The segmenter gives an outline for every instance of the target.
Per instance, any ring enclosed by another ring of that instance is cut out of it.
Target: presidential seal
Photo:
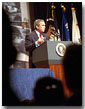
[[[66,50],[66,46],[62,43],[58,43],[56,46],[56,53],[60,56],[64,56],[65,50]]]

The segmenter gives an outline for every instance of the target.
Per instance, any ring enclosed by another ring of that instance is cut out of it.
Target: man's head
[[[41,33],[45,31],[45,24],[44,20],[40,19],[38,19],[34,21],[34,29],[35,29]]]

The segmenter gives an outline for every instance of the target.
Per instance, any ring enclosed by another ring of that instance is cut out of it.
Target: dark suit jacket
[[[35,43],[36,40],[37,42],[38,38],[38,37],[35,31],[34,31],[28,35],[26,35],[25,41],[25,45],[26,51],[32,52],[34,48],[35,49],[36,48]],[[47,41],[49,39],[47,35],[44,33],[42,33],[43,37],[47,37],[46,38]]]
[[[38,39],[37,33],[34,31],[30,33],[31,34],[26,35],[25,41],[25,45],[26,51],[29,51],[29,63],[30,67],[33,67],[32,60],[32,51],[36,48],[35,43],[35,41],[39,40]],[[47,41],[49,39],[47,35],[44,33],[42,33],[43,37],[47,37],[46,38]]]

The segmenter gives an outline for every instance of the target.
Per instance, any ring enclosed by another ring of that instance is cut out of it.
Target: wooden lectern
[[[65,84],[65,80],[63,71],[62,58],[63,58],[62,54],[60,55],[59,53],[61,49],[62,52],[63,49],[62,48],[65,46],[66,47],[71,44],[73,43],[70,41],[47,41],[40,46],[35,49],[32,54],[32,61],[34,65],[38,68],[50,68],[54,74],[56,79],[62,81],[63,84]]]

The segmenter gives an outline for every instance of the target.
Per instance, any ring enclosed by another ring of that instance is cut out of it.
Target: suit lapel
[[[34,30],[34,40],[37,41],[38,40],[38,36],[36,32]]]

